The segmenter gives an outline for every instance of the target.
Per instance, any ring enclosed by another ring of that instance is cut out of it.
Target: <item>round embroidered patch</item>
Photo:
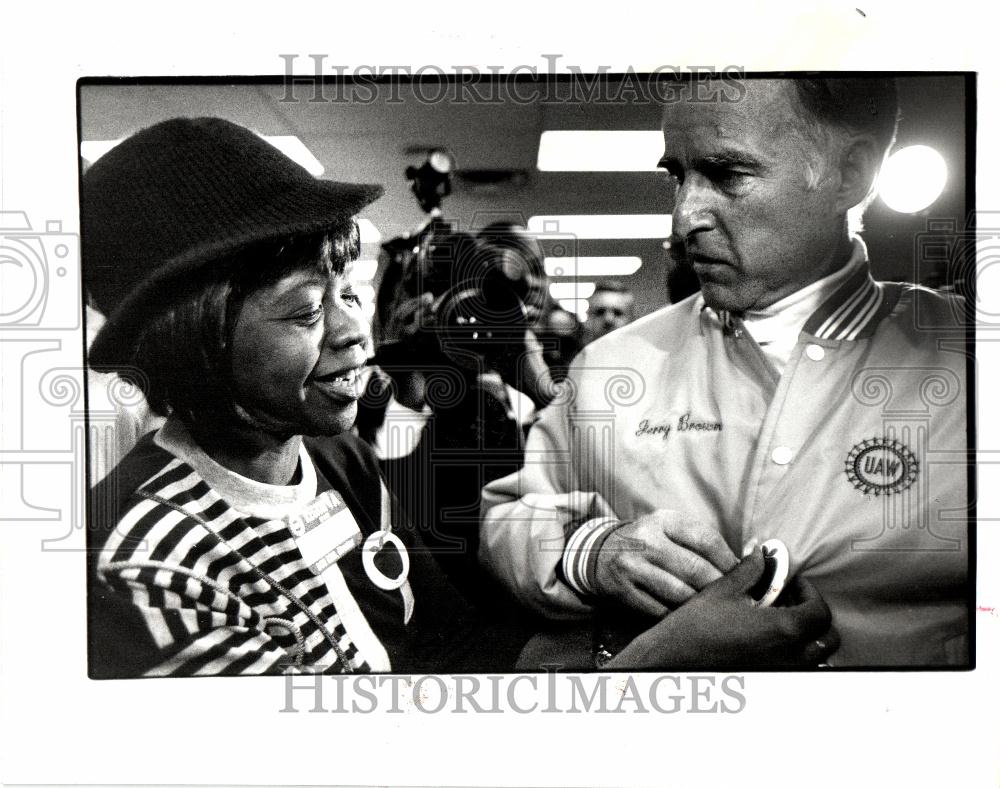
[[[873,437],[855,445],[849,453],[845,462],[845,471],[852,486],[866,495],[872,494],[877,495],[899,493],[909,488],[915,480],[918,470],[918,463],[912,451],[899,441]]]

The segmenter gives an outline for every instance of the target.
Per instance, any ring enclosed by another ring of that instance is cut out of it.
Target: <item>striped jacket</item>
[[[592,614],[592,572],[602,541],[616,525],[659,509],[677,510],[717,528],[737,556],[752,540],[781,539],[790,550],[791,572],[812,579],[830,605],[842,645],[830,662],[842,665],[966,665],[970,614],[966,365],[964,311],[959,299],[912,286],[874,282],[866,264],[825,299],[804,326],[780,375],[737,316],[711,311],[699,294],[652,314],[588,346],[573,363],[564,395],[546,410],[529,435],[523,471],[490,484],[484,491],[480,559],[526,603],[551,617],[574,618]]]
[[[436,671],[510,668],[516,656],[478,622],[465,602],[454,593],[412,529],[393,525],[392,531],[405,547],[410,566],[406,588],[384,590],[372,582],[357,547],[321,571],[306,562],[286,517],[329,487],[346,503],[364,538],[381,531],[382,488],[374,458],[363,443],[351,436],[309,441],[300,454],[301,482],[289,487],[271,488],[231,474],[228,480],[185,440],[183,428],[171,421],[156,436],[148,435],[90,495],[89,665],[91,677],[269,674],[289,669],[307,672]],[[382,551],[375,560],[386,576],[397,577],[401,567],[400,551]],[[394,510],[389,521],[403,522]]]

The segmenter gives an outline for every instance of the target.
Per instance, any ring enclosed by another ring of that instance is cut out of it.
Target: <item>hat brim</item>
[[[133,355],[144,325],[152,315],[157,313],[171,291],[187,276],[254,245],[288,236],[320,233],[340,226],[383,194],[383,187],[371,184],[351,184],[331,181],[317,180],[307,185],[290,189],[250,213],[248,224],[254,228],[242,234],[207,241],[174,256],[153,271],[124,297],[107,318],[88,351],[88,364],[95,369],[112,370],[126,366]]]

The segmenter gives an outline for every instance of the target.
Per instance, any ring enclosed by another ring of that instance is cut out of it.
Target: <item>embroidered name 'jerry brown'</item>
[[[693,420],[689,411],[679,417],[675,423],[669,422],[652,423],[648,418],[641,421],[635,433],[636,437],[652,437],[659,436],[662,440],[666,440],[672,431],[681,432],[721,432],[723,427],[722,422]]]

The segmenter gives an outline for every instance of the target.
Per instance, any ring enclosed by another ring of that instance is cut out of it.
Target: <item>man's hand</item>
[[[654,616],[661,617],[671,608],[677,607],[737,565],[738,559],[715,529],[676,511],[659,510],[616,529],[601,546],[596,563],[593,580],[596,592]]]
[[[689,601],[628,644],[606,667],[613,669],[747,669],[756,667],[795,668],[813,667],[825,660],[839,646],[839,639],[832,628],[829,609],[817,590],[807,581],[796,578],[786,591],[790,605],[774,607],[755,607],[748,593],[763,572],[764,560],[759,551],[754,551],[732,572],[710,585]]]

